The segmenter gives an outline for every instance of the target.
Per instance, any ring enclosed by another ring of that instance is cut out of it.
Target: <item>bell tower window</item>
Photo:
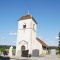
[[[26,28],[26,24],[24,22],[23,28]]]

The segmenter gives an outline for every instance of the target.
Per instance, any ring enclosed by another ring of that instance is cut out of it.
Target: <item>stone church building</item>
[[[47,45],[40,39],[36,36],[36,33],[37,29],[36,31],[37,25],[37,23],[35,19],[28,13],[27,15],[26,13],[26,15],[19,18],[18,23],[17,37],[16,46],[16,55],[19,56],[17,55],[21,56],[22,55],[21,51],[25,50],[29,50],[28,54],[31,54],[32,55],[33,50],[37,49],[38,51],[39,49],[39,55],[42,54],[46,54],[47,50]]]

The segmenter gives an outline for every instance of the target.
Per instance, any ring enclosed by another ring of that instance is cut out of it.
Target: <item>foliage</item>
[[[3,54],[6,55],[9,53],[5,50],[4,52],[3,50]]]
[[[0,48],[1,53],[2,52],[5,51],[5,48]]]
[[[58,46],[48,46],[48,50],[54,49],[58,50],[59,49]]]
[[[7,55],[10,47],[12,46],[4,45],[0,45],[0,51],[3,52],[3,55]],[[15,55],[15,52],[16,46],[13,46],[13,52]]]
[[[11,47],[8,45],[0,45],[0,49],[1,48],[9,49]],[[13,46],[14,50],[16,47],[17,46]]]
[[[48,48],[49,54],[51,49],[56,49],[56,54],[60,54],[59,50],[60,48],[57,46],[48,46]]]

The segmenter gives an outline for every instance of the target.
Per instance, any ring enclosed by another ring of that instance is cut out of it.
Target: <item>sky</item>
[[[17,32],[18,24],[18,19],[22,16],[26,15],[28,12],[29,9],[29,13],[34,17],[38,24],[37,25],[37,36],[49,46],[58,46],[58,34],[60,30],[60,0],[0,0],[0,45],[16,45],[17,35],[16,36]]]

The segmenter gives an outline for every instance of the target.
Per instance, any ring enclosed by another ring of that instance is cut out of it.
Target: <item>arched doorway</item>
[[[25,49],[26,49],[24,45],[21,46],[21,51],[25,51]]]
[[[23,44],[21,47],[21,56],[24,57],[28,57],[28,50],[26,50],[26,48]]]

